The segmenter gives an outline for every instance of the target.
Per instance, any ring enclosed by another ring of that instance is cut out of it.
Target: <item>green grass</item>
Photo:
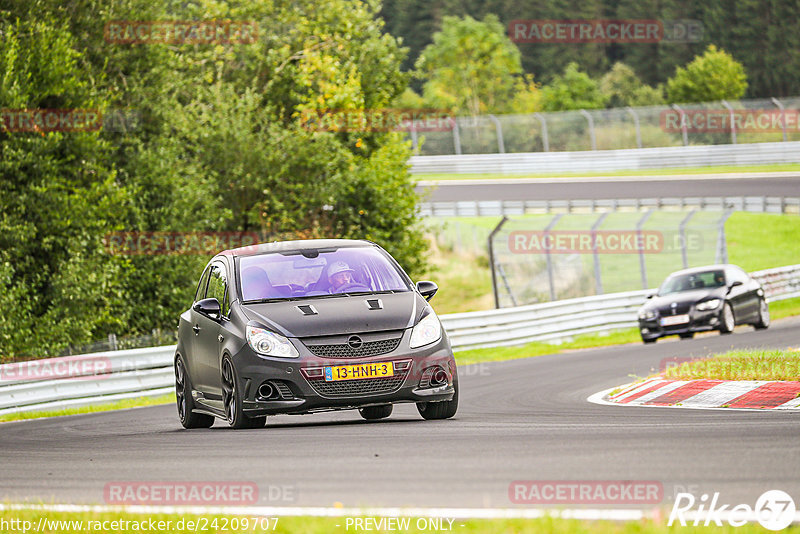
[[[41,530],[54,533],[87,532],[90,521],[105,522],[110,527],[113,520],[128,521],[111,528],[94,528],[94,532],[103,533],[120,532],[133,533],[146,532],[155,533],[160,532],[193,533],[197,529],[189,528],[188,521],[207,526],[205,530],[201,527],[196,531],[219,532],[261,532],[319,534],[354,532],[363,531],[355,528],[351,522],[348,529],[346,517],[323,518],[319,517],[293,517],[265,518],[258,528],[232,528],[232,521],[241,522],[246,516],[229,515],[157,514],[137,514],[126,512],[48,512],[34,510],[0,511],[0,524],[7,525],[0,532],[24,532],[21,528],[10,528],[13,520],[28,521],[29,532],[34,532],[42,517],[50,521],[81,521],[85,529],[79,530],[76,524],[59,526],[51,524]],[[740,527],[722,526],[692,527],[666,526],[668,514],[667,509],[660,520],[649,520],[621,522],[598,521],[594,522],[548,517],[538,519],[454,520],[451,527],[454,532],[496,534],[663,534],[677,532],[692,532],[736,534],[767,533],[761,526],[750,524]],[[430,529],[420,530],[417,526],[418,518],[412,517],[409,522],[409,528],[395,531],[413,533],[435,531]],[[800,527],[793,525],[784,532],[800,532]],[[141,523],[141,528],[134,528],[133,522]],[[154,529],[149,528],[148,520],[152,520]],[[372,532],[393,532],[376,529]],[[101,522],[90,525],[103,527]],[[159,527],[158,521],[165,521]],[[250,517],[250,527],[254,519]],[[449,525],[446,519],[442,524]]]
[[[413,177],[418,181],[462,180],[467,179],[483,180],[492,179],[531,178],[583,177],[624,176],[655,176],[689,174],[741,173],[752,172],[777,172],[800,171],[800,164],[788,164],[753,165],[745,166],[715,166],[660,169],[589,172],[536,173],[503,174],[499,173],[465,174],[444,173],[414,174]]]
[[[156,397],[149,397],[126,399],[109,403],[90,406],[70,408],[60,410],[46,411],[36,411],[22,412],[0,415],[0,422],[6,422],[33,419],[90,413],[124,409],[138,407],[150,406],[175,403],[176,399],[174,393],[170,393]]]
[[[800,315],[800,297],[796,298],[772,302],[769,304],[770,316],[773,319],[780,319],[782,318]]]
[[[800,216],[735,212],[726,223],[726,233],[729,261],[748,271],[755,271],[775,267],[800,263]]]
[[[800,380],[800,349],[788,350],[736,350],[716,355],[711,358],[682,363],[679,365],[667,368],[663,375],[669,379],[686,380],[708,379],[717,380],[755,380],[796,381]]]
[[[562,353],[566,351],[631,343],[641,342],[641,338],[637,328],[618,330],[605,334],[587,334],[576,336],[572,339],[559,344],[544,342],[533,342],[520,346],[485,348],[463,350],[455,352],[455,357],[458,364],[463,365],[474,363],[506,360]]]

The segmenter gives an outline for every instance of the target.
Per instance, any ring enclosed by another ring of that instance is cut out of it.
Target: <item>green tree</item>
[[[542,87],[542,106],[545,111],[557,111],[602,108],[605,104],[605,98],[599,87],[599,83],[590,77],[587,73],[580,71],[577,63],[569,63],[561,76],[557,76],[551,83]]]
[[[663,98],[659,90],[643,84],[630,66],[618,61],[600,80],[600,89],[606,100],[607,106],[611,108],[630,106],[642,106],[663,104]]]
[[[715,45],[710,45],[702,56],[698,56],[684,68],[678,67],[673,77],[667,81],[667,94],[669,102],[708,102],[726,99],[737,99],[743,96],[747,88],[747,79],[743,66],[730,55],[723,50],[718,50]]]
[[[426,80],[423,93],[425,99],[432,107],[451,110],[456,113],[476,115],[508,111],[515,93],[520,87],[522,69],[519,51],[506,35],[505,29],[496,16],[488,15],[481,21],[469,17],[444,17],[442,30],[434,35],[433,42],[424,49],[416,65],[418,71]]]

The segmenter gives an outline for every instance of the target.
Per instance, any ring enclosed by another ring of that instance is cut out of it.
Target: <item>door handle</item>
[[[199,325],[195,324],[192,328],[194,332],[196,335],[199,334],[199,333],[201,329],[200,329]]]

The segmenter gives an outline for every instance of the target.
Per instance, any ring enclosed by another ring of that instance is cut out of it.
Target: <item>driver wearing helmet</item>
[[[337,293],[341,288],[355,283],[354,276],[354,270],[350,268],[348,264],[343,261],[336,261],[328,267],[327,272],[328,279],[330,283],[330,293]]]

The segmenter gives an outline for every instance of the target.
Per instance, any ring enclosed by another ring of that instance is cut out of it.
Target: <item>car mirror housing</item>
[[[215,298],[207,298],[196,302],[193,306],[194,310],[215,320],[219,320],[221,316],[221,309],[219,301]]]
[[[729,287],[732,288],[734,287],[743,285],[743,284],[740,280],[736,280],[732,282]]]
[[[438,285],[431,281],[419,281],[416,285],[417,290],[427,301],[431,300],[438,290]]]
[[[655,297],[655,293],[651,293],[647,294],[645,298],[648,299],[653,299],[651,298]]]

